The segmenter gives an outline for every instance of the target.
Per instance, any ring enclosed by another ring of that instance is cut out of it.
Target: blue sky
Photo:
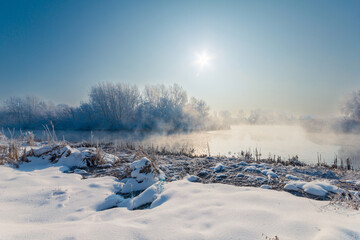
[[[178,83],[191,95],[204,99],[213,109],[246,110],[257,108],[301,114],[324,115],[332,113],[341,97],[348,92],[360,88],[360,1],[160,1],[16,1],[0,0],[0,100],[15,95],[34,94],[55,102],[75,105],[86,99],[91,86],[99,82],[108,81],[131,83],[140,85],[163,83],[167,84]],[[196,54],[205,50],[213,56],[209,66],[199,72],[199,66],[195,65]]]

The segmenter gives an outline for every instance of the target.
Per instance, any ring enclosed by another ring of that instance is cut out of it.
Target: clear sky
[[[34,94],[57,103],[76,105],[86,98],[91,86],[99,82],[108,81],[131,83],[140,85],[163,83],[167,84],[178,83],[191,95],[204,99],[213,109],[246,110],[257,108],[295,113],[320,115],[331,113],[342,94],[360,88],[360,1],[303,0],[293,1],[153,1],[84,1],[34,1],[0,0],[0,100],[15,95]],[[199,67],[196,56],[205,52],[211,57],[205,67]]]

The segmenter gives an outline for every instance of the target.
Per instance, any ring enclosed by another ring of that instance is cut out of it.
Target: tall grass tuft
[[[104,159],[104,152],[101,146],[99,145],[96,147],[95,154],[91,156],[91,157],[87,163],[87,165],[94,166],[102,165],[106,163]]]
[[[57,137],[55,131],[54,125],[53,125],[52,121],[50,121],[51,129],[47,126],[49,125],[43,125],[43,126],[44,129],[43,134],[46,138],[49,145],[53,145],[57,143],[58,142]]]

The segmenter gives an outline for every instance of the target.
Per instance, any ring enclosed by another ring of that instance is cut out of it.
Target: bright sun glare
[[[195,63],[201,68],[202,71],[206,66],[207,68],[210,64],[210,62],[213,58],[213,57],[209,55],[207,51],[203,51],[202,53],[197,53],[196,55],[196,59]]]

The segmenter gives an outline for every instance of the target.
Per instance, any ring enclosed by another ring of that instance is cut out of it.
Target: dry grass
[[[154,172],[152,173],[157,174],[160,172],[157,166],[158,166],[158,159],[155,152],[148,151],[148,149],[146,150],[140,147],[141,148],[137,149],[133,159],[136,160],[138,160],[145,157],[150,160],[151,164],[146,168],[144,168],[143,172],[146,173]]]
[[[51,128],[51,129],[47,126],[49,125],[43,125],[44,130],[43,133],[43,134],[46,138],[49,145],[53,145],[57,143],[58,141],[55,131],[55,130],[54,126],[52,122],[50,122]]]
[[[104,152],[101,146],[97,146],[95,152],[90,158],[91,159],[87,159],[86,162],[88,166],[95,166],[102,165],[106,163],[104,159]]]
[[[22,156],[20,153],[21,152],[20,148],[20,144],[17,141],[12,139],[13,140],[9,141],[8,145],[1,145],[0,148],[0,164],[2,165],[7,163],[16,165],[21,162],[27,162],[28,160],[26,156],[26,151],[24,148]]]
[[[360,196],[358,197],[354,195],[354,194],[347,190],[343,190],[343,191],[338,193],[332,197],[330,203],[328,204],[337,207],[341,206],[347,208],[358,210],[360,209]]]
[[[0,146],[0,165],[2,165],[6,163],[7,150],[7,146],[1,145]]]
[[[19,158],[19,146],[18,142],[15,141],[15,140],[11,140],[13,141],[10,141],[8,148],[8,158],[17,162]]]
[[[28,158],[26,157],[28,156],[25,148],[24,147],[23,153],[20,158],[20,161],[23,162],[30,162]]]
[[[263,233],[262,236],[267,240],[279,240],[281,239],[277,236],[273,237],[269,237]]]
[[[208,155],[204,154],[200,155],[196,154],[195,150],[196,149],[186,144],[180,146],[174,147],[167,146],[153,145],[154,144],[148,145],[143,145],[132,142],[121,142],[117,144],[116,148],[121,149],[132,153],[143,152],[149,154],[163,155],[172,156],[186,156],[191,158],[198,157],[205,157]]]
[[[33,132],[27,132],[26,135],[27,139],[26,137],[26,141],[28,145],[29,146],[34,146],[35,144],[35,137]]]

